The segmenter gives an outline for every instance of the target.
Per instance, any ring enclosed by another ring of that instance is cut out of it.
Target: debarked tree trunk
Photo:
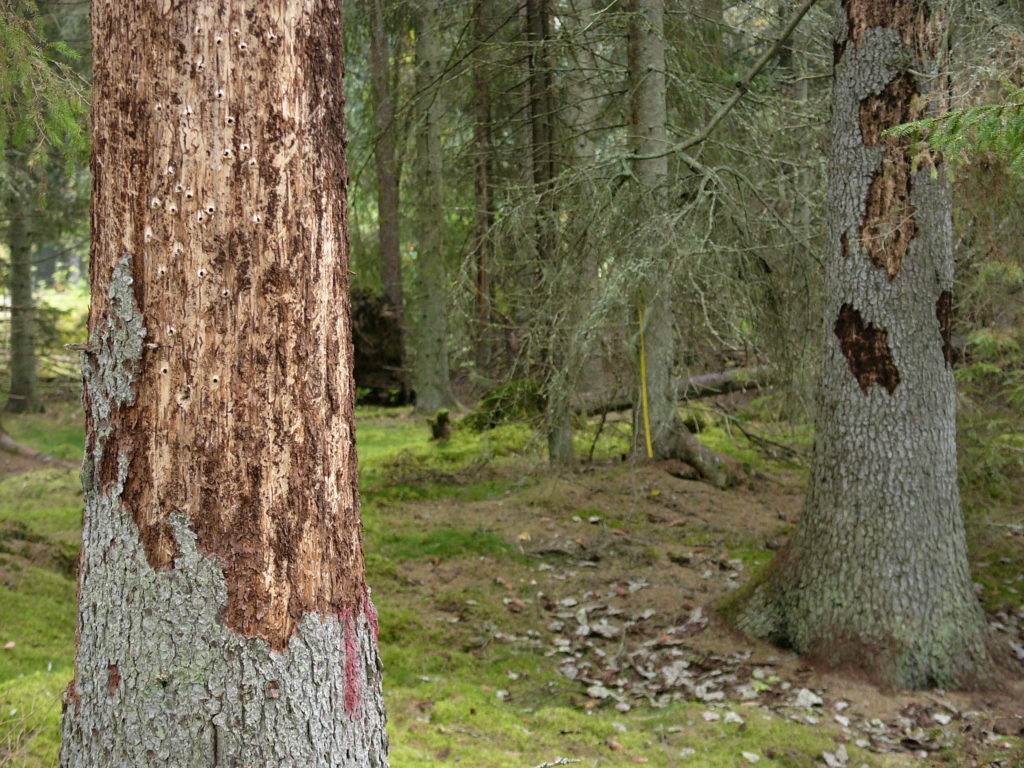
[[[374,612],[364,580],[354,438],[346,231],[341,8],[338,0],[192,0],[186,3],[94,2],[93,190],[90,337],[83,359],[87,429],[76,673],[64,700],[62,767],[237,766],[387,766],[387,745]]]

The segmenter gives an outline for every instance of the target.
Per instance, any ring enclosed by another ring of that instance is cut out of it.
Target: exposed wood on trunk
[[[315,765],[350,768],[386,765],[386,739],[373,609],[364,580],[354,436],[349,315],[341,10],[339,0],[194,0],[185,4],[107,2],[93,2],[93,180],[90,337],[83,358],[87,423],[78,653],[63,723],[64,768],[163,765]]]

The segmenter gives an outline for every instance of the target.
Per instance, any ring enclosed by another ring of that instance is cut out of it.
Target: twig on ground
[[[546,762],[534,767],[537,768],[554,768],[555,766],[559,766],[582,762],[582,760],[565,758],[560,757],[555,759],[553,762]]]

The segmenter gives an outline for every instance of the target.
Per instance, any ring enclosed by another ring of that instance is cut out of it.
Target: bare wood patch
[[[917,118],[920,112],[917,86],[913,76],[905,72],[892,80],[880,93],[870,95],[861,102],[859,110],[860,126],[865,145],[884,147],[881,169],[874,173],[869,187],[860,232],[862,246],[874,267],[885,270],[890,280],[898,273],[912,241],[918,233],[914,209],[910,201],[912,189],[911,161],[908,138],[886,138],[881,135],[886,129]]]
[[[900,382],[900,378],[888,341],[888,331],[877,327],[872,323],[865,323],[859,311],[848,303],[843,303],[834,326],[834,332],[851,371],[865,395],[874,383],[886,389],[891,396]]]

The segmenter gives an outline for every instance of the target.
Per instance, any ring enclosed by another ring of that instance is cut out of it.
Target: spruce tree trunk
[[[418,244],[416,266],[414,387],[416,394],[416,411],[431,414],[455,404],[450,383],[447,343],[447,284],[444,255],[446,222],[443,183],[443,162],[441,142],[442,88],[438,80],[443,65],[440,41],[441,8],[438,0],[423,0],[420,7],[421,18],[416,43],[417,75],[417,92],[421,94],[420,127],[417,145],[419,172],[417,195]]]
[[[399,328],[405,331],[404,315],[405,311],[399,236],[399,173],[395,155],[395,140],[396,128],[392,93],[388,75],[389,49],[384,14],[383,0],[369,0],[371,89],[376,112],[376,140],[373,148],[378,189],[377,205],[378,215],[378,242],[380,257],[382,286],[386,297],[397,316]],[[400,346],[404,351],[404,340]]]
[[[473,67],[474,161],[474,183],[475,205],[473,246],[475,257],[475,294],[474,360],[478,374],[492,377],[491,368],[497,348],[493,325],[494,318],[492,276],[493,247],[491,233],[495,218],[493,203],[492,186],[494,182],[494,150],[492,128],[492,109],[490,83],[491,69],[488,65],[487,50],[490,24],[487,15],[489,5],[487,0],[474,0],[472,24],[478,60]]]
[[[935,68],[938,17],[920,0],[850,0],[837,6],[829,194],[830,232],[826,264],[825,353],[822,371],[814,466],[809,495],[799,528],[764,582],[738,611],[738,627],[816,657],[830,665],[856,668],[887,685],[903,688],[968,685],[987,680],[991,670],[985,622],[972,588],[958,493],[955,433],[955,393],[950,354],[952,263],[950,187],[940,158],[925,159],[914,173],[909,142],[882,137],[882,130],[921,116]]]
[[[29,223],[32,213],[18,197],[12,194],[8,198],[6,208],[9,218],[7,238],[10,258],[8,284],[11,305],[10,356],[11,387],[5,408],[9,413],[42,412],[42,403],[38,394],[36,366],[35,333],[35,307],[33,287],[32,244],[31,228]]]
[[[544,336],[541,345],[541,365],[545,403],[544,428],[547,437],[549,461],[554,466],[570,465],[574,460],[568,378],[565,362],[565,329],[560,326],[560,313],[552,312],[552,297],[545,295],[557,280],[559,269],[557,247],[557,205],[553,186],[556,168],[552,75],[548,57],[551,32],[549,0],[526,0],[526,40],[530,44],[529,63],[529,115],[531,131],[531,166],[532,182],[537,201],[535,216],[536,251],[538,260],[537,302],[547,301],[548,305],[540,313]]]
[[[673,374],[675,355],[674,318],[671,297],[666,288],[665,269],[645,269],[649,276],[638,292],[637,314],[640,327],[637,344],[644,359],[637,367],[640,379],[634,412],[634,455],[658,459],[677,458],[690,462],[708,481],[720,486],[727,484],[728,478],[717,458],[688,431],[678,413]],[[632,0],[629,48],[629,63],[632,100],[632,143],[635,156],[633,168],[649,213],[655,214],[667,204],[665,187],[668,174],[664,21],[664,0]],[[658,253],[644,255],[658,262],[666,257]],[[647,448],[647,422],[650,427],[650,453]],[[644,389],[647,403],[644,408]]]
[[[192,0],[186,3],[93,3],[93,180],[90,337],[83,359],[87,434],[76,672],[65,699],[61,764],[64,768],[144,766],[386,766],[387,741],[376,640],[376,616],[364,581],[354,438],[346,233],[341,8],[337,0]]]

